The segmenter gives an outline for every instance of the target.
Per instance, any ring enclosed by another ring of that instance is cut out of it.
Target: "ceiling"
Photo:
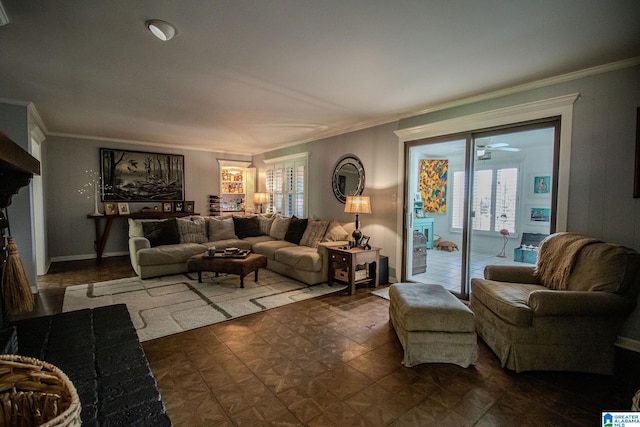
[[[74,0],[1,0],[10,23],[0,27],[0,99],[33,102],[49,134],[144,142],[242,154],[254,154],[392,121],[448,102],[640,55],[640,0],[493,0],[489,1],[369,0],[185,0],[120,0],[98,1]],[[167,43],[157,39],[144,27],[147,19],[163,19],[177,27],[178,35]]]

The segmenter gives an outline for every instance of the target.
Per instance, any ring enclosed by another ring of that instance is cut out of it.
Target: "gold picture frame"
[[[117,205],[115,202],[103,202],[103,208],[106,216],[107,215],[116,215],[118,214],[118,210]]]

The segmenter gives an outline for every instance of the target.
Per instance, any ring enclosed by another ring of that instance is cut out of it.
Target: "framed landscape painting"
[[[151,201],[184,200],[184,156],[180,155],[100,148],[102,195],[102,201],[144,202]]]

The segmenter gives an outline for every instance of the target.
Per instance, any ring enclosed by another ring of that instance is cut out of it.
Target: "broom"
[[[9,236],[6,248],[7,252],[7,257],[2,270],[2,292],[6,310],[13,314],[32,311],[34,306],[34,300],[22,262],[18,254],[17,246],[14,241],[13,237]]]

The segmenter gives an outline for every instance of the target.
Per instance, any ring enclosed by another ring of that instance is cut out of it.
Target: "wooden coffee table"
[[[240,276],[240,287],[244,289],[244,277],[254,270],[256,282],[258,279],[258,269],[267,267],[267,258],[262,255],[251,253],[243,258],[237,258],[218,256],[211,257],[204,253],[190,257],[187,263],[188,271],[196,271],[198,274],[198,282],[202,284],[202,271],[216,272],[216,278],[219,273],[236,274]]]

